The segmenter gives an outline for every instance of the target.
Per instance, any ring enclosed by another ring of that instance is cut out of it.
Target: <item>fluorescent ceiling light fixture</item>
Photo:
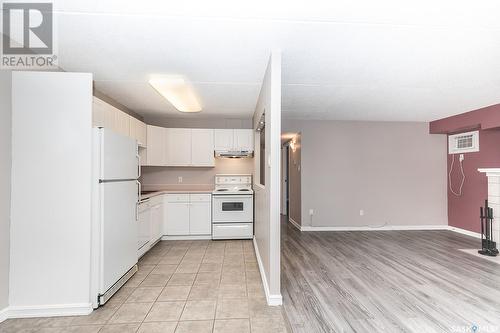
[[[202,108],[191,86],[186,81],[184,78],[176,76],[167,76],[163,77],[154,77],[149,80],[150,85],[161,95],[166,99],[178,110],[182,112],[200,112]]]

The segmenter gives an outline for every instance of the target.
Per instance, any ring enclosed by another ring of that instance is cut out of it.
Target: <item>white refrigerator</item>
[[[104,304],[137,271],[138,211],[138,204],[140,196],[140,184],[138,180],[140,176],[140,166],[137,143],[134,139],[115,133],[108,129],[100,128],[93,128],[94,170],[92,248],[92,299],[94,308]]]

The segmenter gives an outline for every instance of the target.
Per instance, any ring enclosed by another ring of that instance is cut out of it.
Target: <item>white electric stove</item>
[[[212,239],[253,239],[254,205],[252,185],[252,175],[219,175],[215,175],[215,189],[212,193]]]

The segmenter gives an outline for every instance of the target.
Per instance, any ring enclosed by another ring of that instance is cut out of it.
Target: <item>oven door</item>
[[[212,222],[216,223],[253,222],[253,195],[213,195],[212,214]]]

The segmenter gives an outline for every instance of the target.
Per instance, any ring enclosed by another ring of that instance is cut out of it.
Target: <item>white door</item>
[[[95,129],[95,134],[100,136],[101,147],[100,154],[101,155],[100,176],[100,180],[122,180],[137,179],[139,176],[139,161],[137,144],[135,140],[123,135],[116,133],[109,129]]]
[[[137,184],[134,180],[125,182],[117,182],[103,183],[100,185],[101,211],[100,228],[101,232],[100,281],[100,293],[103,294],[129,270],[137,263],[137,235],[136,204],[138,199]]]
[[[214,149],[214,131],[211,129],[192,129],[192,142],[191,146],[192,162],[192,166],[206,166],[210,167],[215,166]]]
[[[190,209],[190,235],[211,235],[211,206],[210,202],[191,202]]]
[[[166,230],[166,234],[170,236],[181,235],[189,235],[189,202],[167,202],[164,209],[165,215]]]
[[[154,204],[151,209],[151,238],[150,242],[151,246],[153,244],[161,238],[163,234],[162,228],[163,220],[163,204],[161,203],[157,203],[159,204]]]
[[[145,165],[154,166],[160,166],[165,165],[165,157],[166,135],[166,130],[161,127],[147,125],[147,150],[146,154],[147,158]]]
[[[234,144],[236,149],[238,150],[253,151],[254,149],[254,140],[253,133],[254,133],[252,129],[235,129],[234,132],[234,139],[235,143]]]
[[[191,165],[191,129],[173,128],[166,129],[167,137],[167,165],[174,166],[187,166]]]
[[[215,150],[220,151],[229,151],[234,149],[234,130],[232,129],[215,129],[215,136],[214,134],[215,142]]]

